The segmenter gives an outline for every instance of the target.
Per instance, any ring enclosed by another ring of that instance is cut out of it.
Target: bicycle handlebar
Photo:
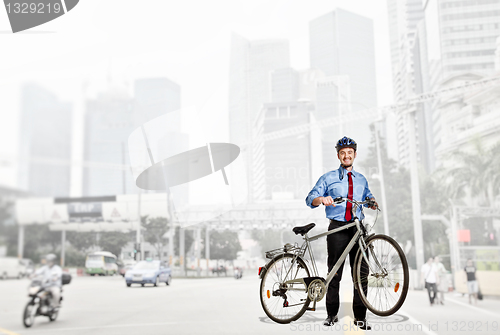
[[[375,205],[375,201],[372,200],[367,197],[366,196],[365,201],[355,201],[357,200],[342,197],[338,197],[334,199],[333,198],[334,203],[339,204],[345,201],[347,201],[357,206],[365,205],[365,204],[369,206],[367,207],[372,207]],[[377,210],[381,210],[380,209],[377,205]]]

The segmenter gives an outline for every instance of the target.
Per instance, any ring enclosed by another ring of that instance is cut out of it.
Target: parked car
[[[127,287],[129,287],[133,284],[140,284],[143,286],[148,283],[157,286],[163,282],[167,284],[165,285],[170,285],[172,278],[171,274],[171,270],[165,262],[157,260],[145,260],[139,262],[131,269],[126,272],[124,277],[126,282]]]
[[[15,257],[2,257],[0,260],[0,279],[14,278],[13,277],[20,279],[25,275],[26,271],[26,267],[21,260]]]

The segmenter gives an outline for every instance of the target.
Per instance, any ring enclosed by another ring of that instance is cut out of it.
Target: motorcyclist
[[[48,254],[45,258],[45,265],[36,271],[36,275],[42,276],[42,281],[44,289],[50,292],[52,296],[51,303],[51,307],[54,309],[58,307],[60,302],[62,282],[62,268],[55,264],[56,255],[52,254]]]

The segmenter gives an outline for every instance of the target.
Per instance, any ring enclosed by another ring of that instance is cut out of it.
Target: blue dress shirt
[[[338,197],[348,197],[349,184],[348,179],[347,170],[341,166],[336,170],[330,171],[321,176],[306,198],[306,203],[309,207],[314,208],[319,207],[311,205],[314,199],[321,196],[323,197],[330,196],[334,199]],[[362,201],[367,197],[372,198],[374,197],[369,189],[367,180],[361,173],[355,172],[352,168],[351,174],[353,185],[353,200]],[[325,206],[326,218],[345,222],[346,202],[330,206]],[[364,216],[359,208],[356,215],[361,221],[364,217]]]

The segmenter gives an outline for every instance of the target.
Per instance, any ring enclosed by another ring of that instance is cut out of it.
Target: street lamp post
[[[412,204],[414,231],[416,255],[416,263],[419,280],[417,283],[420,283],[420,270],[424,263],[424,251],[423,234],[421,214],[420,191],[419,187],[418,168],[416,147],[415,124],[414,120],[415,116],[415,111],[410,111],[407,116],[409,131],[409,150],[410,166],[411,182]]]
[[[377,157],[379,174],[379,178],[381,189],[382,205],[384,209],[382,212],[384,223],[384,233],[389,236],[389,224],[387,212],[387,208],[386,194],[385,189],[384,174],[382,166],[381,152],[379,138],[377,129],[375,127],[374,123],[371,124],[373,131],[374,129],[376,143],[377,153]]]

